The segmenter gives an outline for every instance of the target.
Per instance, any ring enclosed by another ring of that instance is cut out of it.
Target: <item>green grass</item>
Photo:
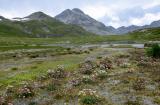
[[[45,74],[46,74],[46,73],[49,69],[53,69],[57,67],[57,65],[64,65],[65,69],[68,70],[75,70],[76,67],[77,69],[78,64],[85,58],[86,54],[82,54],[84,55],[66,55],[59,57],[58,56],[55,60],[42,62],[43,63],[38,64],[35,62],[32,64],[28,66],[26,66],[19,68],[20,69],[16,71],[18,73],[10,77],[9,75],[11,75],[15,73],[15,71],[9,70],[5,71],[0,71],[0,77],[1,75],[0,82],[0,83],[4,85],[5,86],[11,84],[18,84],[22,82],[23,81],[31,80],[35,79],[35,77]],[[36,68],[33,68],[31,67],[36,66]]]
[[[133,40],[129,37],[131,36],[124,35],[123,37],[118,35],[119,36],[79,36],[71,37],[73,36],[62,37],[46,38],[33,38],[11,37],[0,37],[0,44],[1,46],[5,45],[3,46],[19,45],[33,45],[31,44],[42,45],[48,44],[63,43],[70,42],[72,44],[78,44],[93,43],[109,42],[116,41],[131,41]]]
[[[54,49],[59,47],[51,46],[30,46],[22,45],[18,45],[16,46],[0,46],[0,51],[4,51],[15,50],[30,49],[44,49],[53,48]]]

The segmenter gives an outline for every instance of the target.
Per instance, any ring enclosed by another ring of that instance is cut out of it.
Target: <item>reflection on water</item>
[[[83,48],[94,47],[100,47],[104,48],[109,47],[116,47],[121,46],[122,48],[125,47],[129,47],[140,48],[144,48],[144,44],[93,44],[89,45],[84,45],[80,46]]]
[[[44,46],[55,46],[68,47],[79,47],[83,48],[96,47],[100,47],[104,48],[109,47],[123,47],[121,48],[125,47],[128,48],[126,47],[140,48],[144,48],[144,44],[90,44],[80,45],[66,44],[49,44]]]

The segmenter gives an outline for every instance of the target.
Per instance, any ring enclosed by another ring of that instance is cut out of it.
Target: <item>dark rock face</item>
[[[82,27],[86,30],[93,33],[101,35],[113,34],[112,31],[113,29],[114,31],[114,28],[110,26],[111,27],[106,27],[103,23],[99,22],[96,20],[87,15],[82,11],[79,9],[76,8],[71,10],[69,9],[68,9],[64,11],[60,14],[55,17],[58,20],[67,24],[73,24],[78,25]]]

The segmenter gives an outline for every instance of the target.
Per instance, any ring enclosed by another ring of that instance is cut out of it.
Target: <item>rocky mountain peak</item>
[[[112,27],[107,27],[102,23],[94,19],[88,15],[86,14],[81,10],[77,8],[75,8],[71,10],[69,9],[68,9],[64,11],[60,14],[54,17],[58,20],[67,24],[72,24],[80,26],[86,30],[93,33],[101,35],[111,34],[110,32],[110,28]]]
[[[75,9],[72,9],[72,12],[81,13],[79,14],[83,14],[85,13],[81,10],[77,8],[73,8]]]

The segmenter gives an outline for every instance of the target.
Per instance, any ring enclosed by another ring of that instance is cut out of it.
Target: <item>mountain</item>
[[[82,11],[79,9],[75,8],[71,10],[69,9],[68,9],[59,14],[60,15],[55,16],[56,19],[60,21],[65,23],[66,24],[72,24],[77,25],[82,27],[86,30],[93,33],[100,35],[107,35],[120,34],[118,35],[124,34],[135,31],[141,29],[149,28],[160,27],[160,19],[159,21],[155,21],[153,22],[149,25],[142,26],[138,26],[132,25],[127,27],[123,26],[116,29],[114,27],[110,26],[105,26],[103,23],[99,22],[96,20],[87,15]]]
[[[124,34],[138,30],[142,29],[153,28],[160,27],[160,20],[152,22],[150,25],[140,26],[138,26],[132,25],[128,27],[124,27],[124,26],[117,28],[115,32],[117,33],[115,34]]]
[[[54,20],[54,18],[42,12],[37,12],[33,13],[30,15],[24,18],[26,18],[30,20],[45,20],[49,19]]]
[[[93,33],[100,35],[105,35],[112,34],[112,31],[115,30],[114,28],[110,26],[108,27],[106,27],[103,23],[99,22],[96,20],[87,15],[82,11],[79,9],[75,8],[71,10],[69,9],[68,9],[64,11],[60,14],[54,17],[58,20],[65,23],[66,24],[72,24],[77,25],[82,27],[86,30]]]
[[[116,29],[116,34],[125,34],[129,32],[130,32],[140,29],[140,27],[138,26],[132,25],[127,27],[123,26]]]
[[[0,36],[17,36],[38,37],[45,37],[62,36],[70,36],[83,35],[90,35],[93,33],[90,33],[83,29],[82,27],[74,25],[67,24],[63,24],[65,23],[59,21],[52,17],[43,13],[44,12],[36,12],[32,14],[23,18],[15,18],[12,20],[7,20],[7,19],[4,21],[0,21]],[[2,18],[1,16],[0,18]]]
[[[160,20],[156,21],[155,21],[150,24],[150,28],[153,27],[160,27]]]

